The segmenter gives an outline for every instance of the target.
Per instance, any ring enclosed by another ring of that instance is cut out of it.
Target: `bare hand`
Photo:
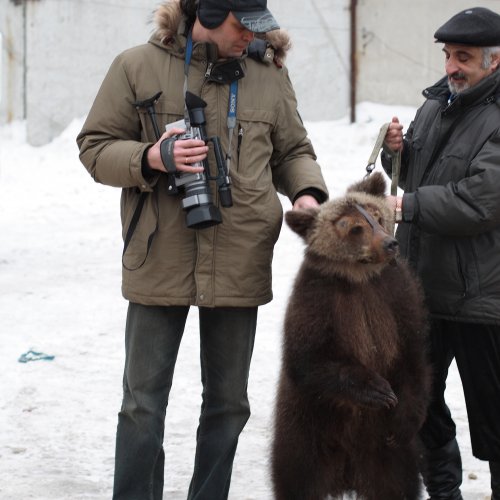
[[[313,196],[309,195],[303,195],[296,199],[293,205],[293,210],[298,210],[310,208],[314,208],[319,206],[318,202]]]
[[[389,208],[392,212],[395,212],[396,208],[401,207],[402,205],[402,198],[400,197],[398,198],[397,196],[387,195],[386,198],[386,202]]]
[[[399,121],[398,117],[393,117],[386,134],[384,142],[392,151],[402,151],[404,143],[403,142],[403,136],[402,129],[403,131],[403,126]]]
[[[203,171],[203,167],[195,167],[190,165],[201,161],[207,157],[208,147],[201,139],[186,139],[184,140],[176,140],[174,144],[173,155],[177,171],[195,173]],[[160,138],[157,143],[152,146],[148,151],[147,156],[148,165],[153,169],[165,172],[167,171],[162,161],[160,151],[160,145],[162,141],[175,135],[184,133],[185,130],[178,128],[172,128],[163,134]]]

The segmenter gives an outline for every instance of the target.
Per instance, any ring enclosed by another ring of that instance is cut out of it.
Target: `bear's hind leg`
[[[326,480],[328,476],[325,466],[320,460],[312,439],[304,440],[302,435],[295,433],[294,438],[290,440],[290,435],[285,436],[278,433],[275,437],[272,453],[272,476],[275,500],[324,500],[329,493]]]
[[[419,500],[423,491],[416,456],[413,450],[406,447],[402,447],[395,449],[387,449],[379,453],[379,457],[372,457],[372,461],[359,464],[360,476],[358,476],[359,481],[356,487],[357,493],[365,500]]]
[[[275,500],[322,500],[327,496],[327,492],[320,466],[314,466],[313,461],[306,459],[299,462],[294,462],[290,460],[278,460],[274,459],[272,474],[273,478],[274,496]]]

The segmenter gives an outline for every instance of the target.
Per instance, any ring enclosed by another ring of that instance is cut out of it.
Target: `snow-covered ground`
[[[103,500],[111,498],[116,421],[121,399],[121,383],[124,354],[124,324],[127,305],[120,292],[122,242],[119,218],[119,190],[95,184],[79,161],[75,138],[83,123],[82,119],[74,121],[60,137],[44,147],[34,148],[26,143],[24,122],[0,127],[0,403],[0,500]],[[280,360],[281,324],[291,284],[302,257],[303,245],[285,225],[274,255],[274,302],[261,308],[249,388],[253,413],[242,435],[236,457],[230,496],[230,500],[271,500],[268,460],[273,403]],[[165,447],[166,452],[165,499],[178,500],[186,498],[192,467],[201,389],[198,358],[197,310],[191,310],[177,365],[166,422]],[[350,124],[348,119],[306,124],[332,196],[341,195],[348,184],[362,177],[380,126],[396,114],[407,127],[416,109],[364,103],[357,109],[358,123]],[[464,468],[464,500],[490,499],[488,465],[472,457],[460,381],[453,364],[447,395],[458,429]],[[21,355],[31,349],[55,357],[51,360],[18,362]],[[290,207],[288,200],[282,200],[286,210]]]

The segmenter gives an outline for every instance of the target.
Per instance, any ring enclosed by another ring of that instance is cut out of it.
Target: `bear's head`
[[[382,174],[378,172],[349,187],[344,197],[329,201],[317,208],[293,211],[288,211],[285,215],[285,219],[290,228],[302,237],[307,245],[305,258],[308,264],[322,273],[343,278],[351,282],[362,283],[379,274],[386,265],[394,260],[398,252],[398,243],[392,235],[393,215],[385,200],[386,183]]]

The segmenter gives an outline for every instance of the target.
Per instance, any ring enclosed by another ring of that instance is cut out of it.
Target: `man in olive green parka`
[[[118,422],[115,465],[114,499],[158,499],[162,497],[164,456],[163,447],[164,418],[177,354],[190,305],[199,307],[203,396],[194,469],[188,499],[227,499],[234,456],[239,435],[250,415],[247,393],[247,383],[255,333],[258,307],[272,300],[271,269],[273,251],[282,223],[282,207],[277,192],[289,197],[295,210],[316,206],[329,196],[313,150],[297,111],[295,95],[283,60],[289,41],[267,9],[265,0],[181,0],[172,0],[160,5],[155,15],[156,29],[149,43],[124,51],[111,65],[77,141],[82,162],[97,182],[122,188],[121,213],[126,248],[123,257],[123,295],[129,302],[126,330],[126,354],[123,403]],[[184,190],[171,196],[172,176],[166,174],[167,166],[179,175],[206,173],[197,163],[207,158],[211,177],[217,174],[213,148],[200,139],[174,140],[184,130],[177,125],[165,133],[165,126],[185,118],[185,90],[204,100],[207,137],[218,136],[229,159],[233,206],[222,207],[215,181],[209,181],[211,199],[223,222],[199,229],[186,226],[187,211],[183,209]],[[147,107],[141,104],[161,92],[153,104],[160,140]],[[169,145],[167,156],[162,157],[161,143]]]

